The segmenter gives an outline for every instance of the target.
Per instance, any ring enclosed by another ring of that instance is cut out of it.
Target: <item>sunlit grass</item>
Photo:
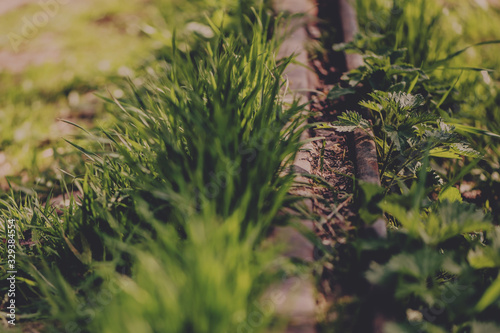
[[[20,272],[19,303],[24,312],[56,329],[79,327],[88,332],[183,332],[234,332],[246,325],[262,291],[277,273],[280,266],[273,262],[277,247],[263,249],[262,243],[281,209],[290,199],[288,194],[295,177],[290,171],[290,165],[301,145],[302,105],[283,103],[284,71],[291,59],[276,59],[277,39],[268,38],[274,19],[266,13],[255,11],[251,17],[239,16],[246,35],[236,31],[222,31],[210,21],[206,22],[215,38],[208,42],[202,39],[194,53],[175,48],[177,40],[172,38],[169,62],[155,63],[140,83],[132,81],[121,98],[107,98],[113,121],[105,127],[89,132],[77,123],[81,140],[69,139],[68,144],[85,156],[84,175],[68,172],[60,177],[58,184],[65,192],[78,191],[82,202],[70,201],[68,207],[56,209],[38,199],[37,193],[29,193],[22,199],[14,192],[2,202],[2,219],[15,218],[22,238],[29,238],[36,243],[32,248],[18,248]],[[255,332],[266,330],[275,315],[270,310],[258,325],[251,324]],[[108,301],[100,303],[94,299],[105,294]]]

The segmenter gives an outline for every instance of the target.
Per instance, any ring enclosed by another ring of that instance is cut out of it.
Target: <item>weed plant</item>
[[[377,33],[359,35],[352,43],[337,46],[337,50],[360,52],[364,60],[363,66],[346,74],[339,85],[328,94],[339,106],[349,109],[334,122],[320,127],[334,127],[337,131],[372,130],[376,144],[383,187],[358,182],[359,219],[368,224],[383,215],[388,219],[389,232],[387,240],[373,240],[360,234],[349,246],[337,248],[337,278],[354,297],[350,304],[338,304],[335,310],[341,312],[336,328],[360,333],[372,330],[374,324],[384,318],[386,332],[500,332],[500,323],[496,314],[500,309],[500,266],[498,262],[498,214],[487,204],[481,207],[464,200],[457,184],[485,158],[473,135],[498,140],[498,135],[485,129],[461,124],[457,117],[457,110],[466,98],[456,92],[467,93],[460,84],[461,72],[474,73],[484,69],[454,65],[467,48],[456,51],[457,39],[441,33],[440,24],[442,9],[438,3],[424,0],[414,1],[393,1],[392,6],[380,1],[359,0],[357,4],[361,27],[368,22],[377,26]],[[498,43],[481,41],[476,46]],[[451,165],[462,169],[449,169]]]
[[[387,71],[389,63],[400,69],[414,71],[414,75],[403,75],[396,79],[398,85],[405,85],[405,91],[429,97],[429,108],[445,120],[455,126],[456,131],[467,138],[484,157],[464,178],[469,183],[474,184],[472,190],[481,194],[475,198],[474,202],[491,210],[497,221],[500,216],[498,201],[499,176],[496,171],[499,167],[498,135],[500,122],[498,118],[498,73],[492,69],[498,69],[498,60],[495,55],[498,49],[499,34],[495,24],[500,16],[500,8],[492,3],[486,4],[473,1],[438,2],[380,1],[360,1],[356,2],[361,31],[370,38],[359,37],[354,47],[365,54],[369,63],[382,60],[368,60],[370,56],[384,56],[387,65],[382,68],[376,65],[371,67],[370,83],[377,82],[391,82],[390,75],[398,74],[393,69]],[[440,163],[443,167],[441,176],[446,179],[451,175],[457,175],[465,165],[462,161],[450,161],[445,163]],[[388,90],[387,86],[381,88],[380,84],[370,89]],[[406,50],[402,58],[398,50]],[[487,132],[497,135],[480,135]],[[415,31],[419,31],[418,38],[415,38]],[[476,129],[463,127],[463,125],[475,127]],[[414,77],[419,69],[419,78]],[[419,60],[411,59],[418,56]],[[422,45],[422,40],[428,41]]]

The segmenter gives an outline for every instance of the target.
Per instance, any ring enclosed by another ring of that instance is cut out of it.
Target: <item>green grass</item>
[[[0,49],[13,57],[12,61],[16,66],[25,63],[18,71],[7,69],[0,73],[0,91],[2,98],[0,105],[0,115],[3,120],[0,126],[0,149],[6,162],[0,164],[3,176],[13,176],[12,182],[24,186],[33,181],[41,174],[53,178],[56,168],[73,169],[74,162],[67,165],[52,157],[40,157],[40,152],[52,148],[65,155],[71,154],[71,147],[62,143],[61,137],[67,136],[71,128],[58,122],[59,117],[79,122],[81,118],[93,117],[93,123],[107,124],[103,102],[92,99],[92,94],[110,92],[119,96],[123,95],[123,79],[129,77],[138,85],[156,59],[168,58],[172,48],[172,37],[175,31],[180,49],[200,50],[205,42],[215,36],[207,25],[206,14],[218,27],[223,21],[229,30],[239,22],[231,17],[238,14],[239,4],[233,0],[224,3],[165,1],[129,1],[125,4],[115,0],[102,1],[82,1],[60,6],[45,26],[38,29],[34,35],[20,44],[17,57],[8,37],[8,33],[22,34],[24,18],[30,19],[36,14],[41,12],[40,4],[34,3],[19,7],[3,16],[0,25],[0,30],[5,31],[0,38]],[[4,191],[8,186],[3,177],[0,183]],[[212,36],[202,36],[203,31],[208,31]],[[25,62],[17,59],[30,59]],[[17,178],[21,173],[25,177]]]
[[[286,216],[278,217],[278,212],[292,201],[288,194],[295,176],[288,170],[300,145],[301,106],[283,104],[283,71],[291,59],[276,59],[277,39],[267,37],[274,27],[273,18],[264,12],[255,12],[251,17],[241,16],[239,21],[245,32],[221,32],[215,24],[211,28],[215,38],[195,51],[183,52],[174,37],[168,61],[155,63],[141,85],[132,83],[122,99],[109,99],[113,126],[90,132],[82,130],[80,139],[68,142],[86,158],[85,175],[64,175],[58,184],[68,193],[78,189],[82,198],[81,203],[72,202],[60,211],[39,202],[36,193],[19,202],[16,192],[2,202],[2,219],[15,218],[20,239],[32,239],[37,245],[17,248],[19,270],[17,303],[22,318],[44,322],[47,331],[80,329],[84,332],[236,332],[251,324],[254,331],[264,331],[277,323],[272,312],[264,314],[259,325],[248,319],[262,292],[283,267],[274,260],[278,249],[265,247],[263,243],[271,224],[287,220]]]

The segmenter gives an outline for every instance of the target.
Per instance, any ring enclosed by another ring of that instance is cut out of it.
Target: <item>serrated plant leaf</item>
[[[353,131],[357,128],[367,129],[371,126],[368,121],[362,118],[360,114],[354,111],[347,111],[340,115],[337,121],[332,122],[332,126],[338,131],[343,132],[349,132]]]
[[[345,88],[338,86],[334,86],[329,92],[327,96],[328,99],[333,100],[339,99],[340,97],[353,94],[356,93],[356,89],[352,88]]]
[[[436,297],[441,291],[438,283],[429,283],[429,280],[436,280],[436,274],[441,270],[446,257],[440,254],[435,250],[429,248],[425,248],[414,253],[403,253],[393,256],[386,265],[372,264],[366,274],[367,280],[373,284],[393,284],[395,289],[394,296],[398,299],[406,299],[409,297],[415,297],[419,298],[428,304],[432,305]]]
[[[401,224],[413,237],[420,238],[426,243],[430,245],[435,246],[449,239],[466,233],[491,229],[492,224],[482,211],[478,210],[474,205],[462,203],[458,201],[452,202],[445,200],[428,213],[424,215],[414,211],[409,211],[405,212],[399,205],[390,203],[385,201],[380,204],[381,208],[388,213],[394,216]]]
[[[392,99],[396,104],[398,108],[402,111],[403,110],[407,111],[418,107],[423,105],[424,101],[425,101],[422,95],[419,94],[415,95],[409,94],[405,92],[390,92],[388,95],[388,100]]]
[[[374,111],[379,112],[382,110],[382,106],[379,104],[373,101],[362,101],[358,104],[363,107]]]

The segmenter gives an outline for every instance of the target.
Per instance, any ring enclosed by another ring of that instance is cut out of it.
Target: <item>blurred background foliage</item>
[[[215,35],[207,23],[210,19],[215,25],[238,31],[243,25],[234,16],[244,7],[248,14],[251,1],[225,1],[133,0],[124,2],[119,0],[91,1],[74,0],[66,1],[42,1],[4,1],[0,8],[0,117],[0,187],[4,191],[9,187],[6,178],[22,187],[35,181],[39,190],[53,186],[52,178],[58,178],[58,167],[72,173],[82,172],[80,157],[61,137],[68,138],[74,134],[74,127],[61,121],[65,119],[90,127],[111,125],[105,114],[102,100],[96,97],[95,93],[119,98],[123,96],[124,79],[128,78],[136,85],[142,85],[144,74],[152,71],[158,60],[168,60],[172,47],[172,37],[175,32],[179,50],[194,53],[204,41],[212,40]],[[37,26],[37,17],[48,17]]]

